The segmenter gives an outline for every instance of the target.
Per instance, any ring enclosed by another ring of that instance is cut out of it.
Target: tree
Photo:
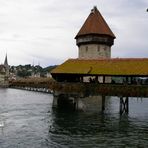
[[[17,76],[22,77],[26,77],[31,76],[31,72],[24,70],[18,70],[17,72]]]

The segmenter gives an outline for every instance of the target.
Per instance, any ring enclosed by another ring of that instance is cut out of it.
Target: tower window
[[[107,49],[107,47],[104,47],[104,51],[108,50]]]
[[[88,50],[88,46],[86,46],[86,53]]]
[[[98,52],[100,52],[100,46],[97,47]]]

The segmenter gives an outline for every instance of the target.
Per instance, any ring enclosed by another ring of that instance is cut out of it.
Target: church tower
[[[6,79],[8,79],[9,75],[9,67],[8,63],[7,54],[6,54],[4,62],[4,64],[6,71]]]
[[[111,58],[111,47],[114,43],[115,36],[109,27],[99,11],[98,11],[97,7],[94,7],[86,20],[78,33],[75,38],[76,39],[76,43],[79,49],[79,53],[78,57],[82,59],[89,59],[106,58]]]
[[[8,63],[7,54],[6,54],[4,62],[4,66],[7,67],[8,67]]]

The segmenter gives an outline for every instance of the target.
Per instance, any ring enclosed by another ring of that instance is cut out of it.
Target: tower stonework
[[[101,45],[93,44],[88,44],[84,45],[81,45],[79,48],[79,58],[84,58],[89,59],[93,58],[91,59],[104,58],[110,58],[111,56],[111,47],[106,45],[100,44]]]
[[[75,38],[76,39],[76,43],[78,46],[79,50],[78,54],[78,58],[89,59],[107,58],[111,58],[111,47],[114,43],[115,36],[100,13],[97,8],[98,7],[94,7],[91,11],[91,12],[78,33]]]

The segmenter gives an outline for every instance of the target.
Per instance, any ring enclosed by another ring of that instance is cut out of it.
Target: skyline
[[[116,37],[114,45],[112,47],[112,57],[127,58],[148,58],[148,41],[147,43],[148,35],[148,14],[145,10],[147,9],[148,4],[148,0],[141,0],[140,2],[136,0],[133,2],[126,0],[110,0],[109,2],[106,0],[102,1],[94,0],[88,0],[87,4],[84,0],[78,2],[70,0],[68,2],[64,0],[61,4],[59,0],[0,0],[0,54],[1,52],[0,62],[3,63],[7,52],[9,65],[30,64],[39,64],[44,67],[51,65],[60,64],[69,58],[77,58],[78,51],[78,47],[76,46],[76,42],[74,38],[90,13],[91,10],[95,5],[101,13]]]

